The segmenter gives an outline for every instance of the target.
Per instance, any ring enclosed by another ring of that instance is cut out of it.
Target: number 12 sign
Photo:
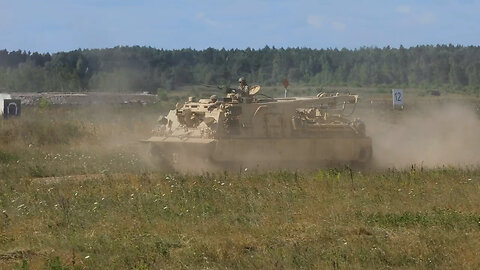
[[[404,102],[404,98],[403,89],[392,89],[392,93],[393,103],[394,108],[403,108]]]

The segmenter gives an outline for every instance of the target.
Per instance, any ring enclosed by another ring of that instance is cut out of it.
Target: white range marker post
[[[404,96],[403,89],[392,89],[393,108],[394,109],[403,110],[404,108]]]

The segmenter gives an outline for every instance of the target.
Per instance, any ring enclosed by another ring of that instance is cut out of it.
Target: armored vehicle
[[[332,94],[321,93],[313,97],[272,98],[258,93],[261,87],[255,86],[247,92],[231,90],[224,98],[218,98],[214,95],[206,99],[198,99],[191,97],[183,104],[179,104],[165,116],[161,116],[151,138],[144,141],[150,144],[152,154],[160,160],[160,165],[179,170],[206,170],[214,168],[226,169],[251,168],[308,168],[349,163],[363,164],[368,163],[372,156],[371,140],[365,133],[365,125],[358,118],[352,121],[348,119],[344,112],[354,108],[358,101],[358,95],[336,93]]]

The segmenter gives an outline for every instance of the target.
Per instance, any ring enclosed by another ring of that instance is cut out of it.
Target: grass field
[[[476,166],[448,166],[424,167],[420,164],[395,169],[383,168],[370,171],[351,171],[347,168],[318,170],[307,172],[273,171],[190,175],[161,172],[149,163],[137,141],[147,136],[161,109],[155,106],[120,106],[116,107],[65,107],[25,108],[21,118],[1,121],[0,133],[0,269],[294,269],[378,269],[391,268],[414,269],[479,269],[480,263],[480,168]]]

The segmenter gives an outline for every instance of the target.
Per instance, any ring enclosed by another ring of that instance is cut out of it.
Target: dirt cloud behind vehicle
[[[362,117],[367,126],[367,133],[372,137],[374,152],[375,165],[381,168],[390,167],[395,167],[399,168],[413,165],[430,167],[447,166],[472,166],[480,165],[480,120],[478,114],[478,108],[470,102],[457,102],[453,103],[445,102],[434,103],[429,102],[423,105],[417,104],[412,108],[407,107],[405,111],[383,112]]]

